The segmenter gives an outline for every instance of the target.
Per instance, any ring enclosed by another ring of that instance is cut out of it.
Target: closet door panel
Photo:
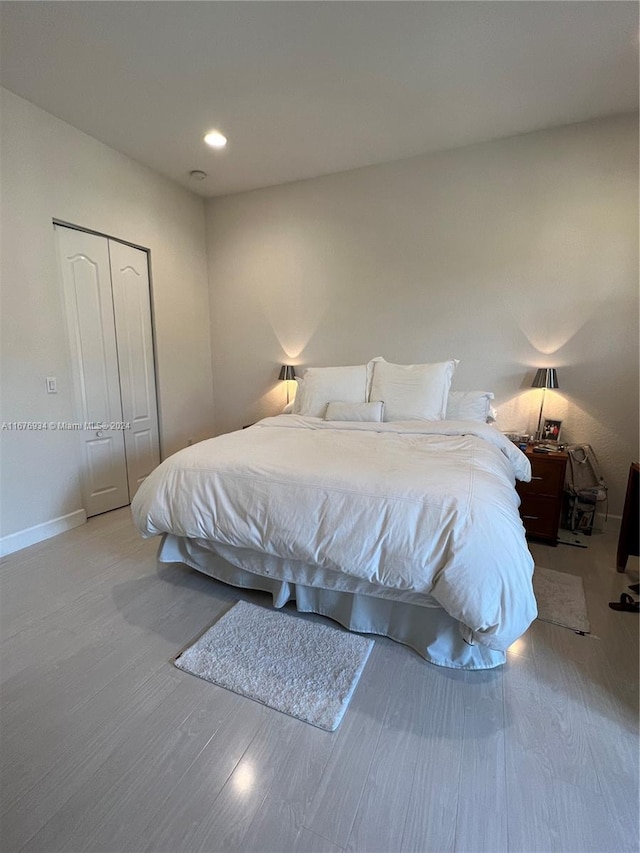
[[[109,245],[122,404],[123,419],[128,426],[124,433],[130,494],[132,498],[142,482],[160,462],[156,393],[147,255],[144,251],[110,240]]]
[[[82,456],[81,481],[85,511],[90,516],[126,505],[129,501],[124,435],[122,429],[112,429],[110,425],[122,422],[122,416],[108,246],[106,238],[56,225],[60,266],[66,311],[76,403],[75,415]]]

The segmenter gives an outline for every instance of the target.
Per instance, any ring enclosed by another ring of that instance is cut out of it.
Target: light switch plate
[[[53,394],[57,393],[57,382],[55,377],[46,377],[46,383],[47,393]]]

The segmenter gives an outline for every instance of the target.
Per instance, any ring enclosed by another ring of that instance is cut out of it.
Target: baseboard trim
[[[613,526],[620,526],[622,518],[622,515],[611,514],[607,514],[600,512],[596,512],[595,515],[596,519],[603,525],[609,521]]]
[[[85,523],[87,519],[85,510],[81,509],[68,514],[0,538],[0,556],[5,556],[57,535]]]

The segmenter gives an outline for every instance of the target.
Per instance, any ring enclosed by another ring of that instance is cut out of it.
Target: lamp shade
[[[294,368],[292,365],[282,365],[279,376],[279,380],[295,380],[296,376]]]
[[[536,388],[554,389],[559,387],[556,368],[538,368],[533,381],[531,387]]]

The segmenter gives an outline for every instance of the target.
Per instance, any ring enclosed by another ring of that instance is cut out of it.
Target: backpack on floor
[[[565,495],[562,526],[572,531],[582,531],[588,535],[592,533],[594,519],[598,504],[604,504],[606,515],[607,497],[607,488],[593,448],[587,444],[567,446],[568,459],[565,478]]]

